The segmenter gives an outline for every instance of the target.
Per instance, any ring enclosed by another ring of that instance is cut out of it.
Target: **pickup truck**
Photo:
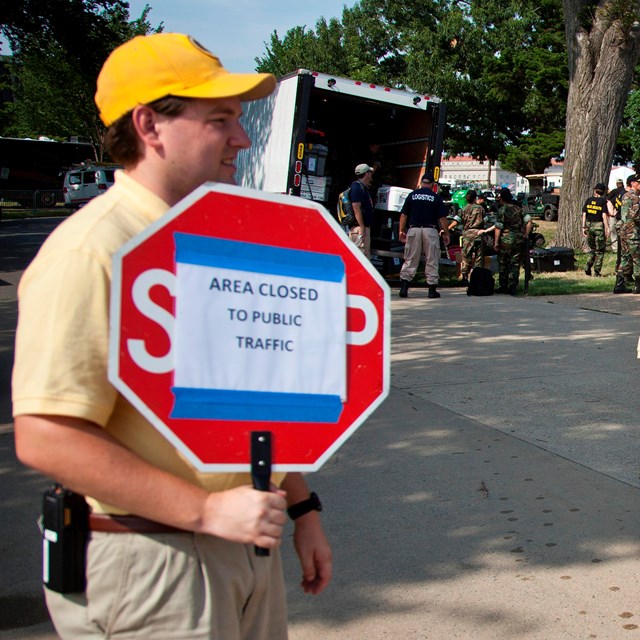
[[[526,195],[522,197],[521,202],[524,209],[533,216],[536,216],[550,222],[557,221],[560,195],[558,189],[551,191],[545,191],[532,195]]]
[[[557,184],[557,177],[552,180],[549,175],[543,174],[532,174],[525,176],[529,182],[529,195],[523,205],[531,215],[540,217],[550,222],[557,220],[558,214],[560,195],[560,188]]]

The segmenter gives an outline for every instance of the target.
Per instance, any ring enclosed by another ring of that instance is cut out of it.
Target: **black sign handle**
[[[253,431],[251,434],[251,472],[253,487],[258,490],[263,491],[270,491],[272,447],[271,436],[271,432],[267,431]],[[271,555],[269,549],[259,547],[255,545],[255,555],[264,557]]]

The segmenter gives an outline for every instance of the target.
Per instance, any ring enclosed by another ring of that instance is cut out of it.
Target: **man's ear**
[[[137,105],[132,112],[132,123],[140,139],[145,146],[149,146],[153,148],[157,148],[161,146],[158,134],[158,113],[146,105]]]

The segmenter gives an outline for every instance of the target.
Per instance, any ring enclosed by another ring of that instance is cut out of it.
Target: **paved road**
[[[386,403],[311,480],[326,505],[324,517],[336,556],[335,581],[321,598],[305,597],[297,587],[299,571],[287,540],[284,557],[289,589],[291,640],[430,639],[552,640],[570,638],[618,639],[640,637],[640,479],[638,475],[638,412],[636,343],[640,332],[640,297],[597,295],[563,300],[507,297],[467,298],[462,291],[444,290],[441,300],[427,300],[425,290],[412,290],[407,300],[392,297],[392,391]],[[0,456],[0,496],[4,514],[0,551],[0,638],[55,639],[42,605],[39,584],[39,543],[34,521],[43,479],[17,465],[12,449],[8,400],[8,372],[16,301],[9,296],[0,300],[1,407]],[[4,250],[0,255],[0,280],[16,280],[18,273],[4,270]],[[33,250],[26,238],[18,236],[24,257]],[[0,224],[0,244],[6,227]]]
[[[393,300],[392,387],[390,398],[311,481],[321,496],[328,496],[325,518],[336,552],[335,580],[331,590],[319,599],[303,598],[295,590],[296,564],[287,554],[293,640],[405,639],[520,639],[551,640],[571,638],[619,639],[640,634],[640,497],[638,473],[639,445],[636,343],[640,332],[640,297],[628,296],[625,312],[602,312],[602,296],[560,305],[557,301],[503,297],[469,298],[461,291],[444,291],[442,300],[427,300],[425,291],[415,290],[413,299]]]
[[[0,636],[3,640],[28,639],[49,640],[55,638],[44,605],[40,586],[41,544],[36,522],[39,509],[38,499],[48,482],[39,475],[20,466],[15,459],[10,402],[10,376],[13,359],[13,341],[17,316],[16,286],[23,271],[49,233],[61,222],[62,218],[31,219],[0,222],[0,478],[0,502],[3,514],[0,539]]]

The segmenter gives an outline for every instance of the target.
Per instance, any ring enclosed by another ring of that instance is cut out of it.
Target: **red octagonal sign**
[[[110,382],[200,471],[249,471],[251,464],[250,433],[265,430],[272,434],[272,468],[277,471],[316,471],[388,395],[390,334],[389,289],[383,279],[324,208],[311,201],[216,184],[205,184],[120,249],[114,258],[109,369]]]

